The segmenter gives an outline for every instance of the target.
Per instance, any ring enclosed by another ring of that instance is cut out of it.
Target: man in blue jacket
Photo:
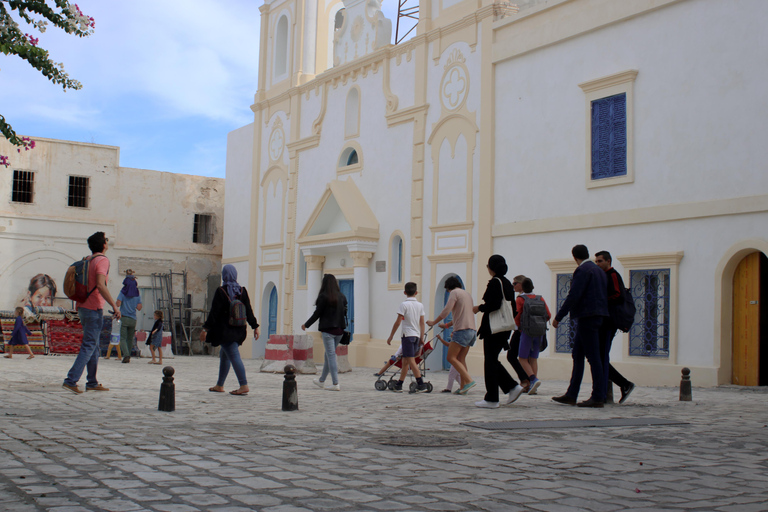
[[[575,245],[572,250],[572,254],[578,266],[574,273],[569,293],[552,324],[555,329],[568,313],[576,322],[576,331],[572,348],[573,368],[570,383],[565,395],[553,397],[556,402],[568,405],[577,405],[581,407],[592,407],[603,408],[605,400],[605,388],[602,384],[604,376],[599,348],[599,330],[604,318],[609,316],[607,301],[607,280],[605,272],[589,259],[589,252],[585,245]],[[583,376],[585,355],[590,365],[593,385],[591,397],[585,401],[577,403],[578,394]]]

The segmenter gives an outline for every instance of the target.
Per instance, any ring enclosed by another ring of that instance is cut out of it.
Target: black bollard
[[[298,396],[295,372],[296,374],[296,367],[289,364],[284,367],[285,374],[283,386],[282,409],[284,411],[293,411],[298,410]]]
[[[167,366],[162,369],[164,375],[162,384],[161,385],[158,410],[166,412],[173,412],[175,409],[175,385],[173,376],[175,372],[174,367]]]
[[[682,369],[682,377],[680,387],[679,401],[692,401],[692,387],[690,377],[691,370],[687,367]]]

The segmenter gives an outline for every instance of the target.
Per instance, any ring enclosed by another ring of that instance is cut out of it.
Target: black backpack
[[[636,311],[634,299],[627,288],[623,288],[621,295],[622,302],[611,306],[609,313],[613,322],[619,330],[626,333],[630,330],[634,322]]]
[[[546,334],[547,328],[547,309],[543,298],[539,295],[532,297],[523,294],[524,302],[521,317],[521,321],[520,330],[525,334],[529,336],[536,337]]]

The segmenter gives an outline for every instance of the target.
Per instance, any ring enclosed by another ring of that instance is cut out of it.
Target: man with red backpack
[[[108,250],[108,239],[103,232],[99,231],[90,236],[87,241],[92,254],[87,260],[87,275],[83,276],[88,290],[87,294],[76,301],[76,306],[83,330],[83,338],[80,350],[63,384],[63,388],[79,395],[82,391],[77,385],[82,375],[83,371],[87,369],[86,391],[110,391],[96,380],[99,355],[99,340],[103,322],[103,308],[105,301],[114,309],[114,320],[119,320],[121,316],[120,312],[107,288],[107,280],[110,264],[104,253]]]

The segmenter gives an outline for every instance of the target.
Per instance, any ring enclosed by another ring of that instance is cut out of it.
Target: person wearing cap
[[[134,340],[137,321],[137,311],[141,311],[142,304],[135,273],[131,268],[125,271],[126,276],[123,282],[123,287],[117,297],[116,305],[120,310],[122,316],[120,334],[120,349],[123,356],[122,363],[129,363]]]

